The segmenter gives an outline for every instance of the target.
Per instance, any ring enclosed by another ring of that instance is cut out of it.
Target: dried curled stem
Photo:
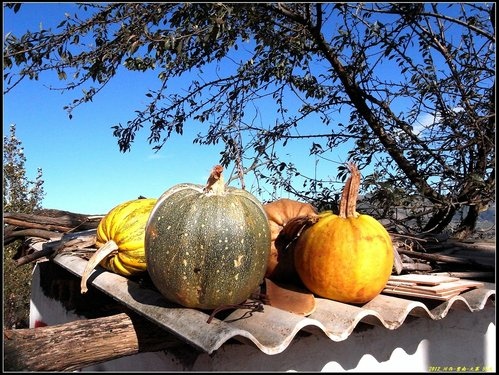
[[[225,190],[225,186],[224,179],[222,173],[224,168],[220,165],[213,166],[213,168],[207,181],[207,183],[204,189],[205,192],[211,192],[218,195],[223,194]]]
[[[87,285],[87,281],[91,273],[100,262],[114,253],[117,254],[118,248],[119,248],[115,241],[109,240],[94,253],[88,262],[82,275],[80,286],[81,288],[81,294],[85,294],[88,290]]]
[[[340,203],[340,207],[339,216],[344,218],[351,217],[357,217],[358,213],[356,212],[356,208],[360,183],[360,173],[357,167],[353,162],[349,162],[347,166],[351,174],[347,180],[343,189],[341,198]]]

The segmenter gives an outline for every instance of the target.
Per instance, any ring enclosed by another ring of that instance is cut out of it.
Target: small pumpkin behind
[[[137,199],[124,202],[116,206],[107,213],[101,220],[98,225],[96,235],[96,245],[98,249],[92,256],[88,262],[82,275],[81,286],[81,293],[86,293],[88,289],[86,284],[89,276],[95,267],[99,264],[109,271],[127,277],[146,271],[146,260],[144,246],[145,229],[147,220],[157,200],[158,199],[147,198],[143,199]]]
[[[267,215],[271,234],[271,248],[265,276],[271,280],[280,282],[296,284],[300,282],[294,266],[294,250],[291,244],[294,238],[290,238],[285,234],[289,231],[282,231],[290,221],[298,217],[311,217],[316,215],[317,211],[311,204],[285,198],[282,198],[277,200],[263,205],[265,211]]]
[[[356,203],[360,181],[360,174],[355,164],[348,164],[351,174],[346,183],[341,198],[339,215],[328,212],[319,213],[316,222],[305,228],[296,241],[294,257],[296,270],[305,286],[314,293],[323,297],[347,303],[365,303],[377,296],[384,288],[391,274],[394,260],[393,247],[390,235],[380,222],[368,215],[359,214],[356,210]]]
[[[270,248],[270,232],[266,215],[261,203],[250,192],[225,185],[222,174],[223,168],[218,165],[213,168],[206,186],[188,183],[175,185],[163,193],[154,208],[147,223],[145,239],[146,260],[149,274],[153,283],[163,296],[169,300],[185,307],[204,309],[214,309],[222,306],[242,303],[257,291],[263,280]]]

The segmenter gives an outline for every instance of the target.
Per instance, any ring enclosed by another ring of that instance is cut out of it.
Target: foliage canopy
[[[361,169],[372,165],[373,173],[364,177],[364,192],[377,211],[373,214],[419,230],[437,232],[444,231],[458,212],[465,212],[455,234],[465,235],[474,229],[479,212],[494,200],[495,184],[495,3],[89,3],[83,3],[75,15],[67,14],[55,30],[30,31],[21,36],[7,35],[4,41],[4,76],[6,94],[24,79],[35,79],[47,71],[56,71],[67,90],[82,89],[82,94],[66,107],[70,118],[75,107],[90,100],[124,68],[158,75],[158,86],[145,93],[148,100],[125,125],[112,125],[121,152],[130,150],[137,132],[149,127],[149,143],[158,150],[176,133],[181,135],[187,121],[203,122],[207,127],[192,141],[202,144],[225,143],[221,164],[237,163],[240,178],[251,171],[260,180],[324,208],[333,208],[338,195],[332,188],[332,180],[319,176],[306,176],[282,155],[288,142],[309,139],[309,148],[303,151],[319,159],[342,144],[352,145],[346,159],[355,161]],[[185,91],[169,92],[169,84],[178,77],[190,81]],[[265,109],[265,116],[256,124],[263,103],[275,104],[273,118]],[[311,119],[322,122],[321,132],[311,132],[303,125]],[[339,113],[348,114],[348,124],[336,120]],[[342,164],[337,177],[344,180],[347,170]],[[19,4],[6,4],[15,11],[23,11]],[[397,216],[397,207],[404,207],[404,218]]]

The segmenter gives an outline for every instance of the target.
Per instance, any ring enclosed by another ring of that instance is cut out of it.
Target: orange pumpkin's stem
[[[353,217],[357,217],[356,207],[358,196],[359,189],[360,185],[360,174],[357,167],[353,162],[349,162],[347,166],[351,174],[347,180],[343,189],[341,198],[340,203],[340,209],[339,216],[344,218]]]
[[[215,194],[223,194],[225,190],[225,186],[224,179],[222,173],[224,168],[220,165],[214,166],[208,179],[206,185],[204,189],[205,192],[212,192]]]

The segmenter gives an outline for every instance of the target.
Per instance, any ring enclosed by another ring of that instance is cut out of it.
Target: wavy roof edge
[[[203,311],[185,308],[169,303],[157,292],[151,289],[145,289],[134,282],[119,275],[100,269],[95,269],[88,282],[116,300],[157,324],[172,334],[210,355],[231,338],[244,342],[251,342],[263,352],[270,355],[279,354],[285,350],[301,330],[311,333],[322,332],[334,341],[346,340],[360,322],[380,326],[393,330],[399,328],[409,316],[438,320],[444,318],[452,308],[468,310],[472,312],[484,309],[486,305],[495,301],[495,283],[483,283],[483,287],[472,289],[443,302],[430,300],[426,301],[381,294],[363,306],[358,306],[316,297],[316,310],[306,318],[265,304],[262,312],[251,312],[241,309],[235,310],[222,320],[215,318],[208,324],[209,315]],[[76,275],[81,277],[87,261],[79,257],[67,254],[59,254],[52,261]]]

